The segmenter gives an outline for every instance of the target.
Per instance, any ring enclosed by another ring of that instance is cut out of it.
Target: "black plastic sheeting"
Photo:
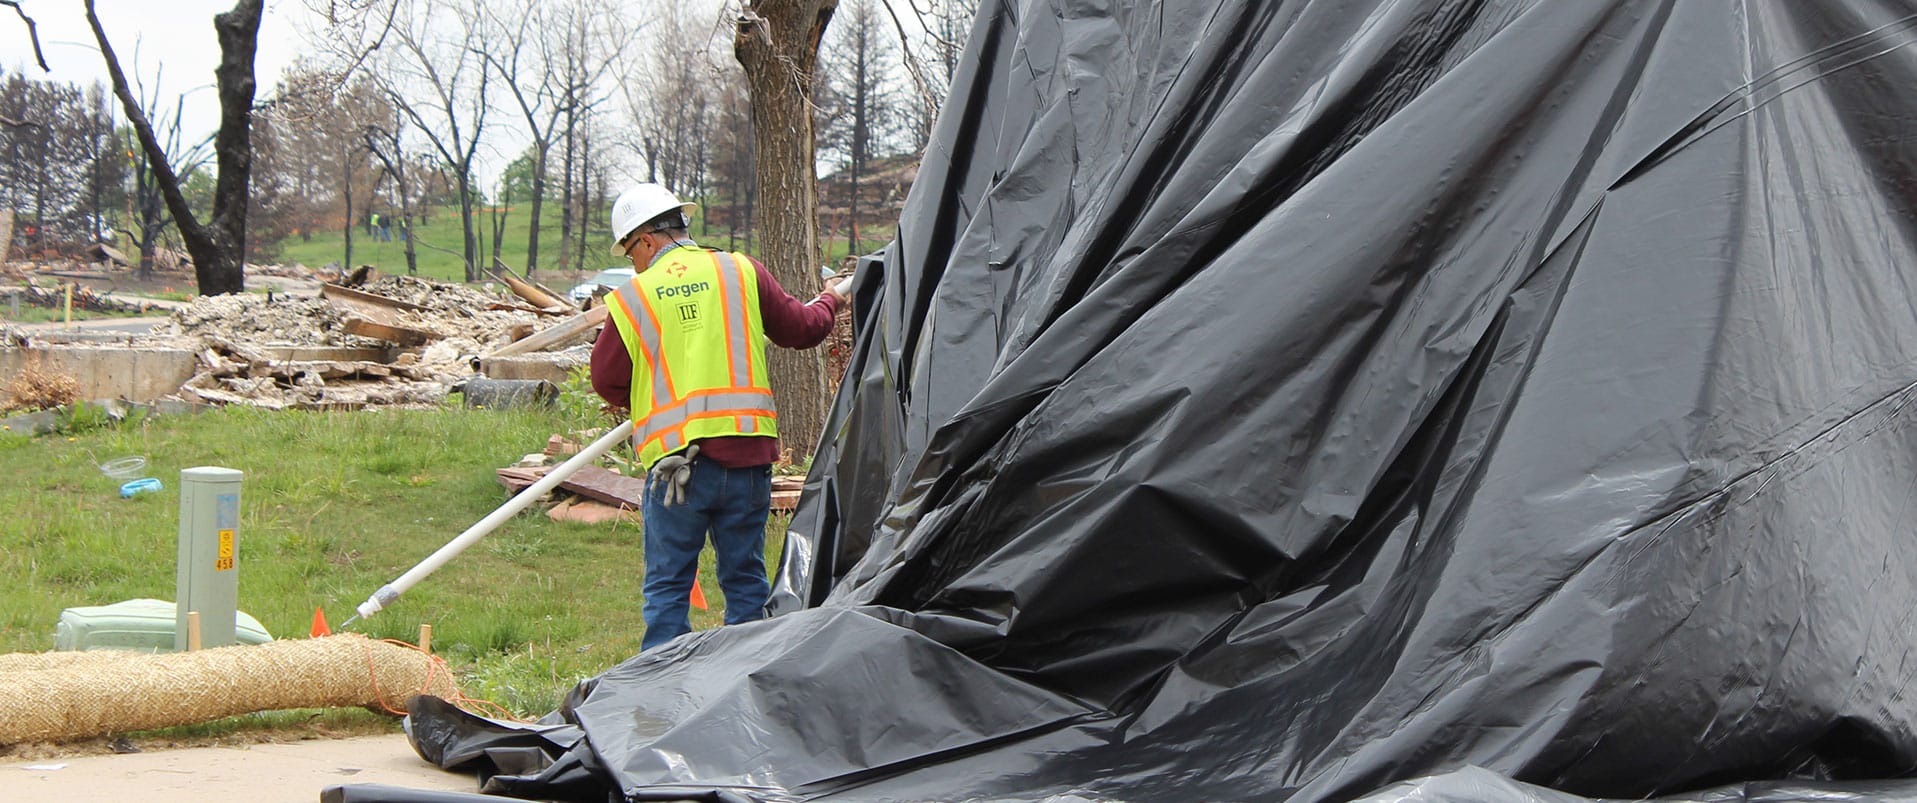
[[[1649,800],[1632,798],[1643,803],[1848,803],[1866,801],[1877,803],[1909,803],[1917,800],[1917,785],[1907,781],[1825,781],[1817,783],[1770,781],[1732,785],[1674,797],[1662,797]],[[1469,767],[1439,776],[1422,778],[1397,784],[1360,799],[1355,803],[1416,803],[1494,801],[1509,803],[1582,803],[1589,799],[1515,781],[1478,767]]]
[[[531,796],[887,800],[1547,800],[1701,794],[1696,800],[1917,799],[1917,781],[1889,781],[1917,771],[1917,407],[1917,7],[1893,0],[986,1],[891,248],[860,271],[858,348],[788,543],[773,620],[691,634],[583,684],[542,735],[435,708],[411,720],[421,753],[448,766],[490,766],[487,790]]]

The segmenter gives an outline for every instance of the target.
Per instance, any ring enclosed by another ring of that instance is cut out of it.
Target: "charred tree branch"
[[[13,8],[19,17],[27,27],[29,37],[32,42],[37,63],[44,72],[51,72],[50,68],[45,59],[40,41],[37,34],[37,26],[34,20],[27,15],[20,7],[17,0],[0,0],[0,5],[5,5]]]

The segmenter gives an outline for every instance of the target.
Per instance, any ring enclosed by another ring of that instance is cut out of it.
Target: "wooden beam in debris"
[[[538,467],[534,468],[518,467],[506,467],[496,469],[496,478],[510,493],[515,495],[535,484],[549,471],[551,467]]]
[[[530,353],[564,345],[583,336],[604,323],[607,316],[606,308],[601,306],[553,325],[526,338],[505,345],[487,354],[488,358]]]
[[[401,310],[419,312],[429,311],[427,307],[326,282],[321,288],[322,296],[338,305],[354,311],[368,311],[373,316],[378,316],[389,310]]]
[[[418,345],[441,338],[438,333],[405,325],[400,320],[401,312],[429,312],[428,307],[353,289],[335,284],[328,283],[321,286],[321,296],[350,313],[343,325],[348,334],[389,341],[402,346]]]
[[[381,323],[356,315],[349,315],[342,326],[346,332],[358,336],[384,340],[403,346],[419,345],[440,337],[437,333],[403,326],[392,323]]]
[[[493,302],[486,305],[486,310],[503,311],[513,311],[526,312],[542,316],[555,317],[576,314],[576,310],[566,309],[543,309],[534,307],[528,304],[499,302]]]
[[[535,306],[562,313],[577,310],[564,295],[554,292],[528,277],[522,279],[504,262],[495,258],[494,267],[490,272],[500,278],[517,295]]]
[[[551,296],[532,284],[520,279],[509,272],[501,271],[498,275],[516,295],[538,308],[565,308],[570,306],[560,299]]]
[[[771,495],[771,507],[774,511],[783,513],[792,511],[796,508],[802,494],[804,482],[803,478],[793,477],[775,477],[772,482]]]
[[[643,502],[645,482],[642,478],[629,477],[595,466],[585,466],[560,483],[559,487],[584,497],[611,505],[638,509]]]
[[[617,507],[638,509],[642,503],[645,482],[642,478],[628,477],[597,466],[585,466],[559,484],[558,488],[582,497]],[[495,469],[496,479],[513,494],[519,493],[537,482],[550,471],[552,467],[508,467]]]

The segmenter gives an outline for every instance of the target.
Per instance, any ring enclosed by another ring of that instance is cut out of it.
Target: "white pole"
[[[592,462],[628,437],[633,429],[633,422],[628,420],[590,445],[453,539],[394,581],[382,587],[357,608],[356,618],[369,618],[498,526],[528,507],[579,469]]]

